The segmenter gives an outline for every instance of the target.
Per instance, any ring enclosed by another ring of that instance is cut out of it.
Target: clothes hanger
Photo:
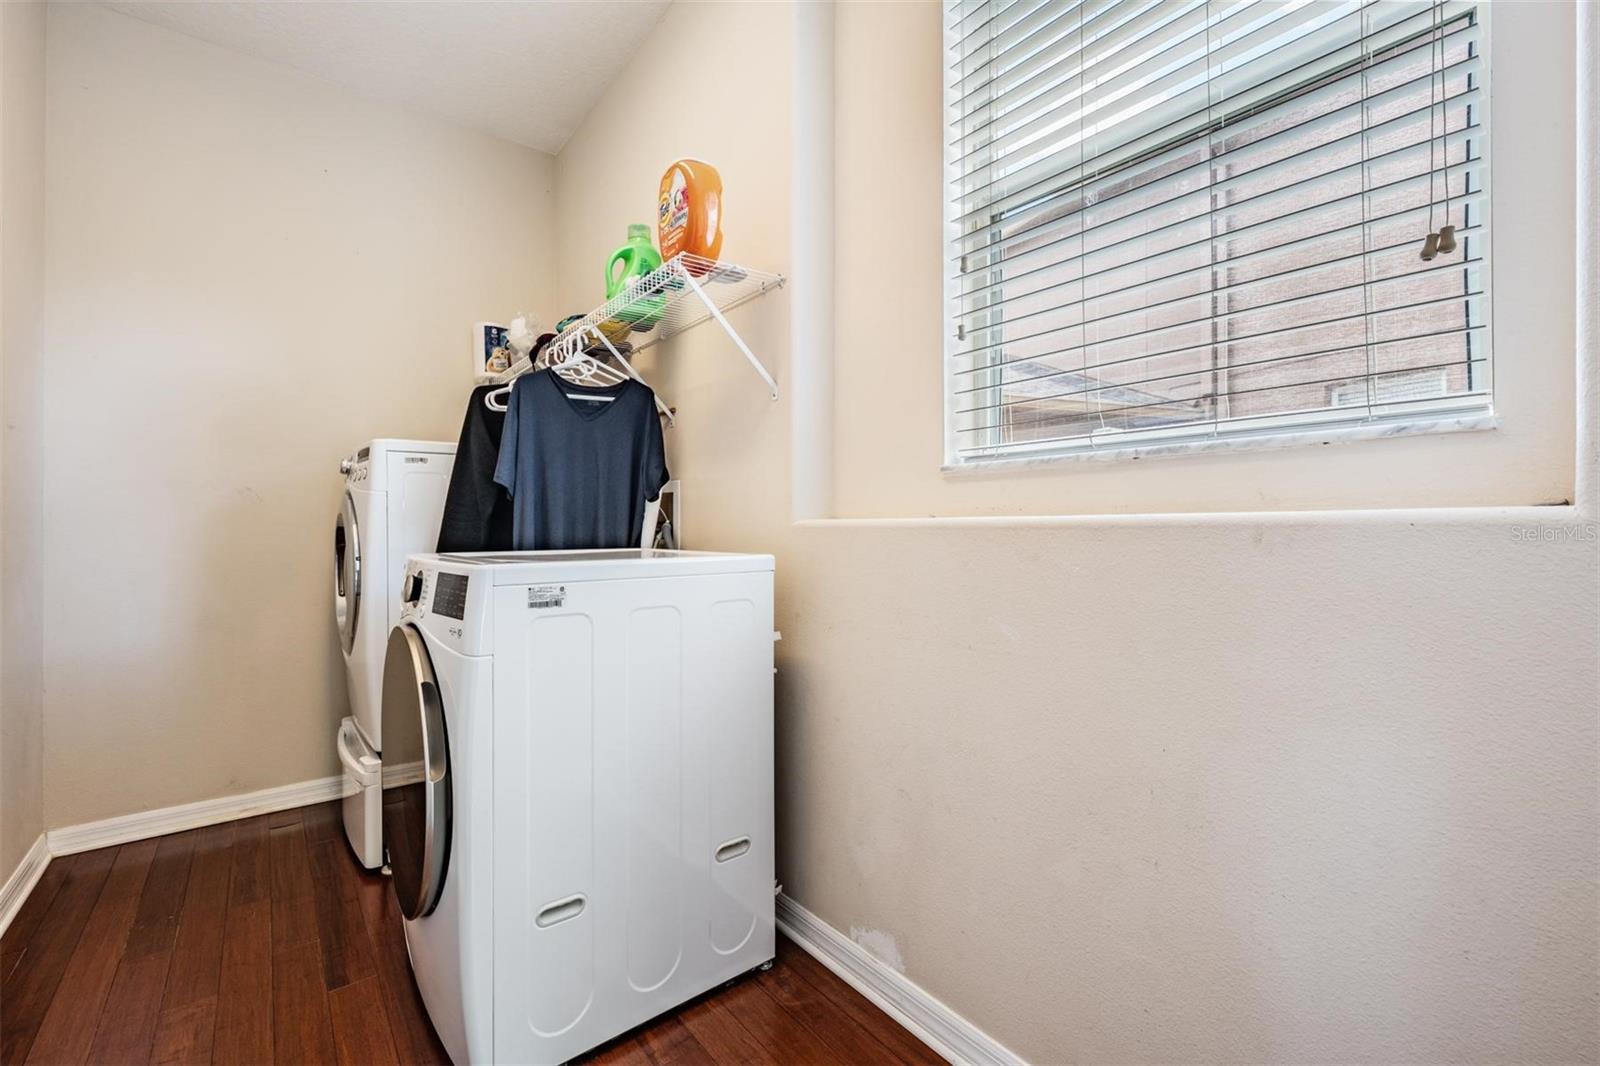
[[[647,384],[602,330],[593,324],[584,326],[550,343],[518,376],[530,370],[550,369],[561,379],[580,385],[611,386],[630,378],[649,388]],[[601,362],[588,354],[587,346],[581,342],[586,334],[593,334],[621,367],[622,371]],[[513,383],[509,383],[485,395],[485,405],[492,410],[503,413],[507,408],[503,397],[509,396]],[[675,412],[652,392],[655,406],[670,427],[675,424]],[[611,402],[616,398],[569,394],[569,399]]]
[[[590,356],[585,348],[575,346],[575,350],[558,361],[552,363],[549,368],[563,380],[576,385],[603,387],[615,385],[628,379],[612,367],[606,366]],[[567,393],[568,399],[610,403],[615,401],[615,396],[573,394]]]
[[[532,370],[554,370],[556,376],[572,383],[593,386],[612,386],[630,378],[648,389],[650,385],[602,331],[594,325],[584,325],[571,333],[551,341],[538,356],[519,369],[512,366],[512,381],[483,395],[483,405],[493,411],[506,411],[506,400],[516,379]],[[607,365],[594,357],[581,342],[585,333],[594,333],[622,370]],[[656,413],[667,420],[667,426],[677,425],[677,412],[668,407],[651,388],[656,405]],[[602,400],[608,404],[617,397],[569,394],[576,400]]]
[[[590,326],[590,330],[597,336],[616,362],[626,371],[627,375],[648,388],[647,384],[605,334],[596,327]],[[659,415],[665,419],[669,427],[675,424],[675,412],[662,401],[652,390],[652,395]]]
[[[504,413],[507,409],[507,400],[516,380],[527,373],[549,369],[575,384],[610,385],[626,379],[613,368],[606,367],[584,354],[575,343],[584,331],[579,330],[567,334],[547,344],[533,356],[520,360],[510,368],[509,379],[506,384],[487,393],[484,398],[486,406],[491,410]],[[574,397],[586,399],[612,399],[608,397]]]

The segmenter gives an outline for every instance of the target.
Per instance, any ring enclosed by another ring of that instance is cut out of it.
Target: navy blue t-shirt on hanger
[[[575,386],[546,369],[517,379],[510,393],[494,479],[513,499],[513,547],[518,550],[625,548],[639,545],[647,502],[656,498],[668,480],[663,435],[651,389],[632,379],[610,386]]]

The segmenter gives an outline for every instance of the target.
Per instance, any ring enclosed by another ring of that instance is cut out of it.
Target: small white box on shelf
[[[494,378],[495,374],[506,369],[509,364],[508,331],[506,326],[489,322],[474,323],[472,337],[473,381],[477,384],[488,383]],[[506,365],[495,366],[490,362],[496,358],[496,350],[506,353],[503,357],[507,359]]]

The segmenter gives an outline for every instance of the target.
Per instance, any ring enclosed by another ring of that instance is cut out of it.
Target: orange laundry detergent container
[[[722,243],[721,210],[722,182],[717,169],[709,163],[695,159],[682,159],[672,164],[663,175],[660,185],[658,207],[658,243],[662,259],[669,260],[682,252],[713,261],[718,259]],[[690,266],[691,273],[700,276],[707,272],[708,266]]]

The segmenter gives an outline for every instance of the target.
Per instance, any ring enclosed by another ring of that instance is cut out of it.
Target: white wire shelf
[[[682,253],[635,281],[619,294],[569,326],[539,356],[540,364],[553,365],[583,350],[625,352],[624,341],[634,353],[676,336],[707,321],[716,319],[767,385],[774,401],[778,396],[776,382],[725,318],[723,314],[786,284],[783,275]],[[533,367],[526,358],[493,378],[495,384],[507,384]]]

